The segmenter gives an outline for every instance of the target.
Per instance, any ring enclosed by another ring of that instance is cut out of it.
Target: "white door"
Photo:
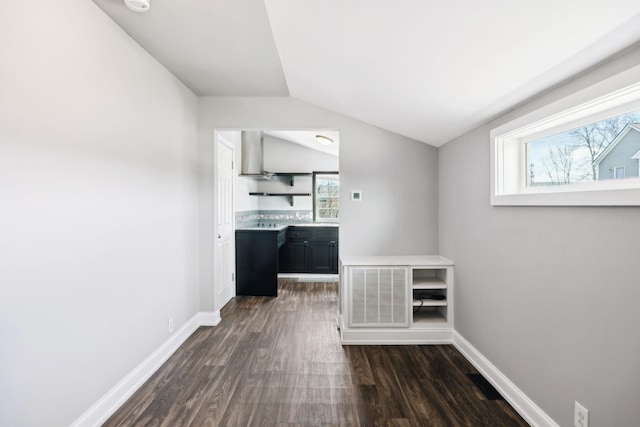
[[[233,185],[233,170],[234,144],[221,133],[217,133],[216,144],[216,200],[217,204],[216,221],[216,241],[215,304],[217,309],[222,308],[235,294],[235,259],[234,226]]]

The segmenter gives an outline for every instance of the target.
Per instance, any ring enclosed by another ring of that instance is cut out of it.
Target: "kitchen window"
[[[637,66],[535,111],[491,130],[491,204],[495,206],[536,206],[640,206],[640,82],[640,66]]]
[[[313,186],[314,222],[338,222],[339,214],[339,197],[340,189],[339,176],[338,172],[313,172]]]

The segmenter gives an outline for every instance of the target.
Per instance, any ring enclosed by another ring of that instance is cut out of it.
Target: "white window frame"
[[[495,206],[640,206],[640,177],[633,177],[622,179],[575,183],[564,185],[529,187],[526,143],[535,140],[567,131],[588,123],[594,122],[640,109],[640,66],[636,66],[528,114],[522,116],[490,131],[491,161],[491,204]]]
[[[626,173],[625,166],[617,166],[619,167],[614,167],[613,175],[613,179],[625,179]],[[618,178],[617,173],[618,170],[622,169],[622,177]]]
[[[340,218],[330,218],[320,217],[319,214],[320,209],[317,204],[320,197],[317,192],[316,176],[328,175],[329,176],[334,175],[338,177],[338,185],[340,185],[339,172],[337,171],[314,171],[312,181],[313,191],[312,195],[313,199],[313,216],[314,222],[329,223],[338,223]],[[336,197],[324,197],[329,198],[337,199],[339,205],[340,201],[340,196]],[[340,206],[338,206],[338,213],[340,210]]]

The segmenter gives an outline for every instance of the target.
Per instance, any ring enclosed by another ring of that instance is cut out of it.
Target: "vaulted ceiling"
[[[121,0],[94,0],[108,15],[152,55],[198,95],[231,96],[291,96],[417,140],[437,146],[481,124],[527,98],[566,79],[640,40],[640,2],[635,0],[488,0],[483,2],[468,0],[427,1],[421,0],[152,0],[151,10],[143,15],[128,10]]]

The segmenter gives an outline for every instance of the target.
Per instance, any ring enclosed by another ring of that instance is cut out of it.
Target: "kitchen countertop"
[[[276,231],[278,232],[283,230],[289,227],[289,225],[287,224],[281,224],[275,227],[257,226],[239,227],[235,230],[240,231],[246,230],[249,231]]]
[[[337,227],[340,225],[336,223],[300,223],[296,224],[281,224],[275,227],[263,226],[254,226],[256,225],[241,227],[239,227],[235,230],[242,231],[244,230],[249,231],[275,231],[279,232],[289,227]]]
[[[297,227],[339,227],[339,223],[301,223],[297,224],[288,224],[288,226]]]

